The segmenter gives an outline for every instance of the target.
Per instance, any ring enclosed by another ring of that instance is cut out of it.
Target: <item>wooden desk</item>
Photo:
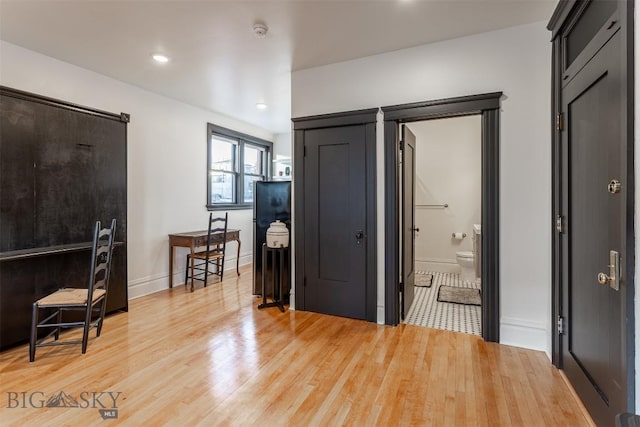
[[[169,237],[169,284],[171,289],[173,285],[174,247],[185,247],[190,249],[192,268],[194,263],[194,253],[196,248],[206,246],[208,233],[208,230],[170,234]],[[239,266],[240,251],[241,247],[240,234],[240,230],[227,229],[227,242],[234,241],[238,243],[236,264],[237,274],[240,275]],[[212,233],[212,244],[218,243],[222,243],[223,237],[223,233]],[[193,276],[191,279],[191,292],[194,289]]]

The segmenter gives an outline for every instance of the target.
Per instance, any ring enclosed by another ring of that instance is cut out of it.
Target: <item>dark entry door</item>
[[[402,125],[402,173],[403,175],[402,186],[402,269],[403,285],[401,289],[403,294],[401,299],[402,303],[402,307],[401,312],[404,320],[409,310],[414,299],[415,269],[415,232],[416,232],[414,208],[415,200],[415,145],[416,137],[406,125]]]
[[[306,310],[354,318],[365,319],[367,299],[366,288],[367,283],[366,270],[367,240],[366,207],[366,125],[353,125],[338,127],[306,130],[304,137],[304,228],[305,276],[304,305]]]
[[[626,410],[626,350],[624,333],[626,329],[625,308],[625,277],[615,254],[622,260],[626,257],[625,237],[626,233],[626,187],[632,183],[622,182],[626,174],[626,143],[624,139],[621,83],[620,30],[562,90],[562,111],[567,120],[562,133],[564,164],[564,208],[568,218],[563,265],[562,313],[565,323],[562,345],[562,362],[566,374],[598,425],[613,425],[615,414]],[[621,290],[616,289],[617,283],[608,279],[616,275]]]

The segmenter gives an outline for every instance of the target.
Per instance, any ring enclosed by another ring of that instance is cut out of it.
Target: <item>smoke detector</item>
[[[253,30],[256,37],[261,38],[265,38],[267,34],[268,30],[268,28],[265,24],[259,23],[257,23],[253,25]]]

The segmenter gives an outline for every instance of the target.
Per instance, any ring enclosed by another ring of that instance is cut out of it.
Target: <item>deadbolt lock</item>
[[[612,250],[610,251],[609,268],[609,274],[604,273],[602,272],[598,273],[597,278],[599,284],[604,285],[609,285],[613,290],[619,291],[620,281],[620,275],[621,271],[620,264],[620,257],[618,252]]]
[[[619,193],[621,189],[621,185],[620,181],[616,179],[613,179],[609,182],[608,187],[608,191],[613,194]]]

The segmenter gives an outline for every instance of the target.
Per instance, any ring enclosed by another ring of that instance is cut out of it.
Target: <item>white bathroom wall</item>
[[[502,343],[541,350],[550,354],[551,252],[551,228],[548,223],[551,206],[550,98],[550,71],[551,45],[545,21],[477,35],[440,42],[344,62],[293,72],[292,77],[292,116],[297,117],[499,91],[504,93],[501,103],[500,164],[500,329]],[[384,267],[384,204],[384,187],[378,182],[378,264]],[[378,269],[378,321],[384,320],[384,278]],[[378,127],[378,156],[382,156],[383,136]],[[378,157],[378,178],[385,175]]]
[[[428,271],[457,272],[459,267],[456,261],[456,251],[472,251],[472,225],[481,223],[481,115],[417,122],[406,124],[416,137],[416,157],[415,224],[420,231],[416,233],[415,248],[416,269]],[[467,233],[463,240],[452,239],[452,233]],[[421,206],[448,204],[448,208]]]
[[[174,100],[5,42],[0,41],[0,84],[10,87],[116,113],[123,112],[131,114],[131,121],[128,126],[127,172],[128,178],[128,269],[129,297],[135,297],[168,288],[168,233],[204,229],[208,218],[206,207],[206,126],[209,122],[272,141],[274,136],[267,131],[220,114],[193,107]],[[229,227],[241,229],[242,250],[241,265],[252,262],[252,210],[229,211]],[[175,264],[174,283],[183,283],[186,249],[180,249]],[[236,243],[230,243],[227,269],[236,265]]]

